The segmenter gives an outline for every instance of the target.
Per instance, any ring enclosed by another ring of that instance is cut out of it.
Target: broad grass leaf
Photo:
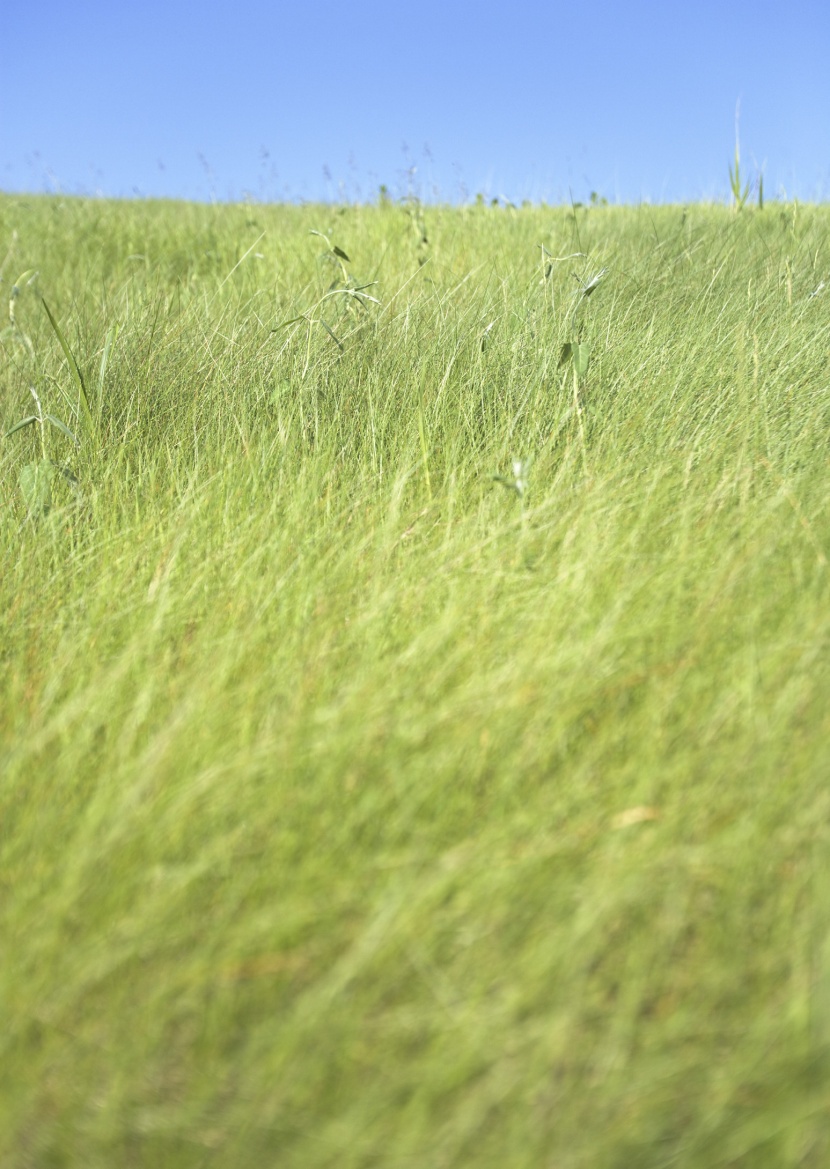
[[[34,415],[30,415],[13,426],[5,433],[4,437],[7,438],[27,426],[38,422],[38,418]]]
[[[77,446],[79,443],[77,438],[69,428],[57,417],[47,413],[44,416],[48,421],[65,435]]]

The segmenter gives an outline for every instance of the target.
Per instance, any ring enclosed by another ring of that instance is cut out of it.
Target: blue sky
[[[0,20],[4,48],[0,116],[0,189],[200,199],[372,199],[383,182],[394,196],[412,190],[423,198],[453,201],[482,194],[514,200],[586,200],[592,190],[614,202],[680,201],[726,197],[738,99],[743,163],[764,169],[766,194],[819,200],[830,197],[830,9],[827,0],[699,0],[693,5],[654,0],[491,3],[423,0],[417,5],[365,0],[286,3],[261,0],[119,3],[107,0],[7,4]]]

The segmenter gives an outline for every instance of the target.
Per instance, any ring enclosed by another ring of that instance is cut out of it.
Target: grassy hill
[[[0,1165],[3,1169],[253,1167],[289,1169],[624,1169],[825,1166],[830,1162],[830,499],[830,298],[829,209],[796,205],[609,208],[201,206],[2,196],[0,213],[0,385],[0,427],[34,419],[0,442],[0,1003]]]

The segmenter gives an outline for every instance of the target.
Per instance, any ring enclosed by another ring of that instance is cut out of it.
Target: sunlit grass
[[[0,425],[4,434],[31,413],[32,394],[71,434],[33,422],[0,442],[2,574],[0,676],[0,1003],[0,1165],[23,1166],[527,1167],[824,1166],[830,1163],[830,627],[828,477],[830,330],[826,209],[800,206],[652,208],[207,207],[0,198],[0,295],[13,306],[0,331]],[[56,466],[48,499],[25,486],[32,461]]]

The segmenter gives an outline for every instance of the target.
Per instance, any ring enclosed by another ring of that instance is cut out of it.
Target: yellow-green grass
[[[830,292],[811,295],[828,275],[830,210],[803,206],[622,208],[217,207],[0,197],[1,303],[24,272],[0,349],[0,423],[4,432],[33,411],[30,387],[79,442],[47,423],[42,438],[55,471],[49,510],[20,472],[44,460],[37,422],[0,442],[2,573],[0,663],[0,1165],[5,1167],[583,1169],[830,1165],[830,458]],[[46,301],[89,390],[90,416],[41,297]],[[591,345],[587,374],[559,356],[572,343]],[[513,460],[531,464],[524,493],[510,489]],[[605,267],[606,275],[573,315],[581,285]]]

